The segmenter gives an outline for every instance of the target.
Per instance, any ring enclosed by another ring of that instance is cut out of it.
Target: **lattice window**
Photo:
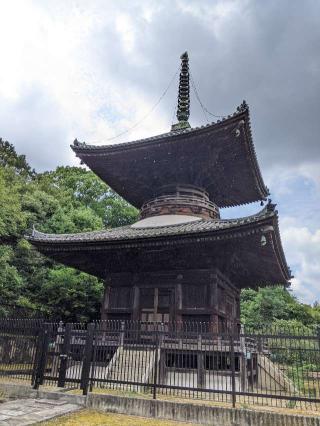
[[[109,307],[112,308],[128,308],[132,307],[132,288],[130,287],[111,287],[110,291],[109,300]]]
[[[183,287],[182,293],[183,303],[183,307],[188,308],[202,308],[206,307],[208,302],[207,291],[207,286],[205,285],[188,285]]]
[[[169,310],[171,302],[172,289],[163,289],[159,288],[158,293],[158,309],[165,310]]]
[[[154,295],[155,289],[153,288],[141,288],[140,291],[140,307],[143,309],[153,309],[154,307]]]

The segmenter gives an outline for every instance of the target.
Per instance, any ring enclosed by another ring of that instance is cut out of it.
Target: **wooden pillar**
[[[158,306],[159,294],[159,290],[160,289],[156,288],[154,290],[154,306],[153,321],[158,321]]]
[[[103,300],[101,307],[101,320],[106,320],[107,318],[107,310],[109,307],[109,301],[110,289],[111,279],[109,278],[105,280],[105,284]]]
[[[175,318],[172,319],[175,321],[180,321],[182,320],[181,311],[183,306],[182,303],[182,284],[180,281],[176,286],[176,301],[175,306],[176,304],[175,314]]]
[[[236,298],[235,299],[235,319],[236,323],[240,326],[241,325],[240,320],[240,290]]]
[[[133,320],[139,320],[140,318],[140,313],[139,309],[140,303],[140,290],[138,286],[136,284],[133,288],[133,301],[132,316]]]
[[[219,308],[218,307],[218,278],[216,273],[212,273],[211,275],[210,273],[210,299],[209,297],[210,308],[212,311],[211,317],[212,329],[211,331],[216,334],[218,334],[218,315],[217,313]]]

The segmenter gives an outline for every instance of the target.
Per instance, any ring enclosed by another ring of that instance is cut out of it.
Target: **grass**
[[[30,385],[30,377],[24,378],[13,376],[7,377],[9,376],[0,376],[0,383],[17,384],[17,383],[26,385]]]
[[[124,425],[129,426],[182,426],[187,424],[173,421],[162,420],[117,414],[109,413],[102,413],[91,410],[83,410],[65,416],[59,417],[49,421],[38,423],[42,426],[74,426],[78,425],[85,426],[122,426]],[[193,426],[190,422],[189,426]]]
[[[0,370],[5,371],[20,370],[25,369],[27,368],[28,370],[33,368],[33,364],[29,363],[22,363],[4,364],[0,363]]]

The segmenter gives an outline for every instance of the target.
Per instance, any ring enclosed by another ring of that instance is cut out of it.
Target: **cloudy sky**
[[[278,205],[282,238],[288,261],[295,276],[291,287],[300,300],[311,303],[320,299],[320,114],[320,4],[319,0],[218,1],[184,0],[141,1],[50,0],[0,0],[0,137],[11,141],[38,171],[53,169],[58,165],[79,165],[69,147],[74,138],[90,143],[105,144],[145,137],[168,131],[172,123],[176,100],[179,57],[185,49],[189,52],[191,72],[203,104],[215,115],[231,114],[245,98],[250,106],[254,140],[264,179]],[[193,95],[191,106],[190,125],[206,124],[207,119]],[[228,209],[222,212],[224,217],[249,214],[261,207],[255,204],[244,208]],[[171,81],[168,92],[156,108],[149,113]],[[115,139],[111,139],[139,122],[146,116],[144,120],[128,133]]]

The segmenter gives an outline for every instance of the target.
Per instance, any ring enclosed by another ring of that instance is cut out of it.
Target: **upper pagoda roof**
[[[140,208],[143,204],[158,194],[162,187],[169,185],[187,184],[197,186],[207,191],[211,200],[220,207],[227,207],[239,205],[265,199],[268,194],[268,190],[263,181],[256,156],[251,131],[248,105],[244,101],[233,115],[216,123],[194,128],[181,129],[145,139],[112,145],[97,146],[75,141],[71,147],[79,158],[95,173],[115,191],[135,207]]]
[[[145,267],[163,269],[167,267],[176,268],[180,265],[190,268],[194,263],[199,269],[199,263],[204,262],[203,267],[218,266],[230,274],[234,273],[240,286],[257,286],[277,284],[287,284],[291,276],[283,251],[278,226],[277,213],[274,209],[274,205],[268,204],[264,209],[255,215],[237,219],[197,220],[181,224],[152,227],[136,227],[131,225],[112,229],[74,234],[46,234],[35,230],[28,238],[40,251],[56,260],[97,276],[104,278],[107,271],[130,271],[138,267],[139,271]]]

